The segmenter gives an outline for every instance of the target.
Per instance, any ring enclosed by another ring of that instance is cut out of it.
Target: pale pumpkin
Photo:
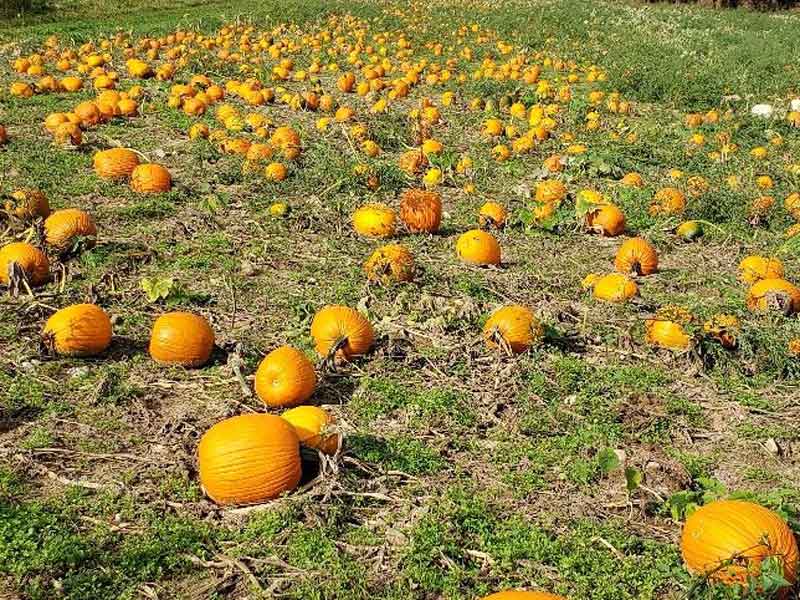
[[[301,479],[301,463],[298,437],[293,427],[286,421],[278,416],[265,414],[246,414],[229,418],[214,425],[202,436],[198,448],[198,469],[201,484],[206,494],[217,504],[224,505],[254,504],[271,500],[295,488]]]
[[[53,314],[46,323],[42,332],[42,338],[43,344],[50,352],[64,356],[79,357],[97,356],[108,348],[112,339],[112,329],[111,322],[107,314],[99,307],[94,304],[77,304],[62,309]]]
[[[325,454],[334,455],[339,448],[341,436],[338,432],[332,431],[335,421],[334,417],[324,410],[316,406],[299,406],[283,412],[281,417],[292,425],[302,445],[319,450]]]
[[[391,208],[384,204],[378,203],[371,203],[358,208],[354,213],[352,219],[354,228],[358,234],[367,237],[382,238],[391,237],[395,232],[395,213]]]
[[[364,265],[364,270],[369,281],[387,284],[393,281],[400,282],[410,282],[414,279],[415,265],[413,256],[405,246],[398,244],[389,244],[375,250]]]
[[[367,353],[374,343],[374,331],[369,321],[357,311],[346,306],[330,305],[323,308],[315,314],[311,326],[311,335],[315,342],[315,347],[320,356],[328,358],[333,352],[337,358],[345,360]]]
[[[544,335],[544,327],[528,308],[518,305],[509,305],[501,308],[494,312],[487,321],[483,330],[484,338],[489,348],[506,347],[515,353],[522,353],[532,345],[540,341]]]
[[[155,321],[151,334],[149,349],[151,357],[160,364],[173,365],[178,365],[186,367],[200,367],[208,361],[212,353],[215,339],[213,331],[205,318],[195,314],[184,312],[173,312],[162,315]]]
[[[258,396],[265,404],[276,407],[293,406],[301,404],[310,398],[316,387],[317,379],[313,364],[309,360],[302,352],[289,346],[282,346],[272,351],[261,361],[255,376],[255,390]]]
[[[752,255],[743,259],[739,264],[739,277],[744,283],[753,284],[762,279],[779,279],[784,277],[784,267],[782,261],[776,258]]]

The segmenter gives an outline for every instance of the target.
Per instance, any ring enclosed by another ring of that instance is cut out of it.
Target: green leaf
[[[155,302],[161,299],[167,299],[173,290],[175,282],[173,277],[159,278],[143,278],[140,283],[140,286],[147,296],[149,302]]]
[[[601,471],[604,475],[607,474],[620,467],[620,462],[619,458],[614,450],[610,448],[606,448],[598,453],[598,464]]]
[[[624,473],[625,473],[626,485],[628,493],[631,493],[638,489],[641,484],[643,479],[643,475],[641,471],[634,467],[626,467]]]

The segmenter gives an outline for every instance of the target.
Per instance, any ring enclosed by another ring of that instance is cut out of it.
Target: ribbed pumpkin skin
[[[93,238],[97,235],[96,227],[90,215],[80,209],[64,209],[53,212],[44,222],[45,237],[48,244],[61,249],[69,247],[72,242],[76,237]]]
[[[374,341],[374,331],[369,321],[354,309],[344,306],[330,305],[317,312],[311,324],[311,334],[315,342],[315,347],[318,353],[324,357],[329,354],[333,346],[343,340],[347,341],[337,352],[337,357],[348,360],[355,356],[365,354],[371,347]]]
[[[616,255],[615,262],[615,269],[621,273],[628,274],[633,272],[639,275],[649,275],[656,272],[658,268],[658,255],[654,247],[648,242],[641,238],[632,238],[625,241],[620,247]]]
[[[501,261],[501,249],[499,244],[495,238],[490,234],[479,229],[475,229],[462,234],[458,239],[456,245],[456,252],[460,259],[467,263],[481,266],[490,265],[499,265]]]
[[[587,214],[587,223],[590,228],[608,237],[614,237],[619,235],[624,232],[626,223],[624,214],[616,205],[606,204]]]
[[[783,263],[778,259],[752,255],[745,258],[739,263],[740,278],[744,283],[753,284],[762,279],[779,279],[784,277],[784,268]]]
[[[200,367],[208,361],[212,352],[215,338],[214,333],[207,321],[201,316],[184,312],[172,312],[160,316],[156,321],[153,327],[149,348],[150,355],[157,362],[162,364],[177,365],[188,367]]]
[[[324,431],[335,423],[335,419],[324,410],[316,406],[299,406],[286,411],[281,415],[295,430],[301,444],[317,449],[326,454],[333,455],[339,447],[339,435],[335,433],[328,433]]]
[[[139,158],[136,153],[129,149],[125,148],[114,148],[105,150],[96,153],[93,160],[94,168],[97,175],[102,178],[111,180],[124,179],[130,177],[134,170],[140,163]]]
[[[24,190],[16,190],[10,194],[11,200],[6,201],[5,206],[5,210],[16,217],[23,220],[34,219],[41,217],[46,218],[50,213],[49,203],[46,196],[39,190],[28,189]]]
[[[27,276],[30,284],[35,286],[45,283],[49,278],[49,261],[43,252],[30,244],[23,242],[14,242],[0,248],[0,282],[9,285],[9,268],[11,263],[17,263]]]
[[[391,208],[383,204],[377,203],[373,203],[362,206],[355,211],[352,218],[355,231],[363,236],[380,238],[391,237],[395,232],[395,213]]]
[[[495,348],[499,345],[495,339],[495,335],[500,335],[515,353],[522,353],[543,337],[544,330],[542,325],[526,307],[517,305],[511,305],[499,309],[492,314],[485,324],[483,331],[487,345],[491,348]]]
[[[769,556],[783,556],[784,578],[792,584],[796,581],[798,565],[798,548],[792,531],[777,514],[755,503],[737,500],[721,500],[712,502],[698,509],[687,518],[681,537],[681,552],[687,568],[692,574],[707,575],[713,580],[731,584],[746,584],[748,577],[759,576],[762,561]],[[729,566],[719,568],[726,561],[733,562]],[[733,557],[742,559],[732,561]]]
[[[611,273],[600,278],[594,283],[593,292],[594,297],[599,300],[611,302],[623,302],[638,294],[638,285],[626,276],[620,273]]]
[[[112,327],[108,315],[99,307],[93,304],[77,304],[62,309],[53,314],[47,321],[43,330],[42,335],[45,345],[60,355],[78,357],[94,356],[103,352],[109,347],[112,339]]]
[[[400,207],[400,217],[411,232],[436,232],[440,227],[442,212],[442,204],[440,195],[434,192],[416,189],[412,189],[402,193]]]
[[[369,280],[377,282],[388,283],[392,281],[408,282],[413,280],[415,267],[414,259],[409,250],[404,246],[397,244],[390,244],[376,249],[364,265],[364,270]]]
[[[646,332],[646,341],[652,345],[672,350],[685,350],[689,348],[691,344],[691,340],[681,325],[672,321],[654,319],[650,319],[645,322]]]
[[[216,503],[222,505],[250,504],[268,501],[295,488],[301,479],[301,464],[298,438],[292,426],[280,417],[266,414],[246,414],[224,420],[211,427],[201,438],[198,449],[198,457],[200,481],[207,495]]]
[[[303,353],[289,346],[282,346],[272,351],[261,361],[255,376],[255,390],[260,399],[267,405],[276,407],[295,406],[304,402],[312,395],[316,387],[317,379],[313,365]]]
[[[749,310],[759,312],[765,312],[771,309],[778,309],[787,314],[792,314],[800,311],[800,288],[783,279],[776,278],[758,280],[749,290],[746,301]]]
[[[541,592],[519,591],[514,590],[510,591],[504,591],[495,593],[485,597],[481,600],[565,600],[563,597],[545,592]]]
[[[170,190],[172,186],[171,176],[168,170],[164,167],[160,165],[151,163],[146,163],[136,166],[131,174],[131,180],[130,184],[132,189],[140,193],[157,193],[166,192]]]

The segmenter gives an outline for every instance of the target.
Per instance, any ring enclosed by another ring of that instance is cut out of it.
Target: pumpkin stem
[[[349,341],[348,336],[342,336],[332,345],[323,361],[323,369],[328,370],[332,372],[336,372],[336,356],[338,352],[348,345]]]
[[[510,345],[504,337],[496,325],[492,330],[489,337],[505,354],[506,356],[510,357],[514,354],[512,349]]]

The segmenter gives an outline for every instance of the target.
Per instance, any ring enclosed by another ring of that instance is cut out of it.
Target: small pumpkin
[[[646,333],[646,341],[651,345],[672,350],[687,350],[691,345],[691,340],[681,324],[673,321],[657,318],[653,319],[649,319],[645,321]]]
[[[74,110],[75,115],[79,118],[80,122],[83,127],[92,127],[100,123],[102,119],[102,114],[96,104],[90,101],[86,101],[77,105]]]
[[[93,160],[94,168],[97,175],[102,178],[112,180],[125,179],[131,176],[134,170],[139,164],[139,157],[134,151],[126,148],[113,148],[106,150],[100,151],[95,154]]]
[[[693,241],[701,237],[704,233],[704,229],[702,223],[698,221],[685,221],[676,228],[675,233],[685,241]]]
[[[558,180],[545,180],[536,185],[535,197],[536,203],[549,204],[557,206],[566,198],[567,190],[564,184]]]
[[[611,273],[596,279],[592,287],[593,291],[593,296],[598,300],[617,303],[624,302],[638,294],[638,285],[626,275],[619,273]]]
[[[70,122],[66,122],[59,125],[56,129],[53,135],[53,139],[55,144],[63,146],[80,146],[83,140],[83,136],[80,128],[77,124]]]
[[[282,346],[272,351],[261,361],[255,376],[255,390],[259,398],[266,404],[270,406],[295,406],[308,400],[315,390],[317,379],[313,364],[308,359],[302,352],[289,346]]]
[[[267,501],[295,488],[301,479],[301,463],[298,437],[293,427],[285,420],[275,415],[263,414],[245,414],[226,419],[214,425],[202,436],[198,448],[198,466],[200,481],[205,493],[216,503],[222,505],[252,504]]]
[[[542,339],[544,335],[544,327],[528,308],[518,305],[509,305],[501,308],[494,312],[487,321],[483,330],[484,338],[489,348],[494,348],[506,346],[515,353],[521,353]]]
[[[23,189],[13,191],[5,202],[4,207],[7,213],[19,219],[26,220],[30,220],[40,218],[46,218],[50,213],[49,203],[46,196],[40,191],[35,189]]]
[[[81,239],[87,248],[94,245],[97,232],[96,227],[90,215],[80,209],[63,209],[53,212],[44,222],[45,238],[48,244],[60,250],[67,250],[74,246],[76,240]]]
[[[625,187],[636,188],[640,188],[644,187],[645,183],[642,177],[639,173],[633,172],[629,172],[620,180],[620,184]]]
[[[478,219],[480,227],[483,229],[495,228],[496,229],[502,229],[505,225],[507,218],[507,214],[505,208],[500,204],[496,202],[488,202],[481,206]]]
[[[37,248],[26,242],[12,242],[0,248],[0,283],[12,286],[18,284],[17,277],[25,277],[30,285],[37,286],[47,282],[49,278],[49,262],[45,254]]]
[[[171,312],[160,316],[154,323],[150,338],[149,351],[152,358],[160,364],[173,365],[178,365],[186,367],[199,367],[208,362],[212,352],[215,339],[213,331],[205,318],[195,314],[184,312]]]
[[[652,216],[665,216],[679,214],[685,210],[686,204],[685,195],[679,190],[673,187],[665,187],[656,192],[650,206],[649,211]]]
[[[409,282],[413,280],[415,268],[413,256],[405,246],[397,244],[389,244],[375,250],[363,266],[369,282],[389,283],[393,281],[404,282]]]
[[[368,237],[381,238],[391,237],[395,232],[395,212],[387,205],[380,203],[369,203],[358,208],[353,215],[352,220],[354,228],[358,234]]]
[[[349,307],[336,305],[330,305],[323,308],[315,314],[311,326],[311,335],[315,342],[315,347],[320,356],[330,357],[333,352],[338,359],[349,360],[356,356],[362,355],[369,351],[374,342],[374,331],[369,321],[357,311]]]
[[[641,238],[632,238],[625,241],[619,248],[615,258],[615,269],[621,273],[628,274],[633,273],[644,276],[652,274],[656,272],[658,268],[658,254],[654,247],[648,242]]]
[[[755,503],[741,500],[717,500],[698,508],[687,518],[681,537],[681,551],[685,565],[692,574],[708,577],[713,581],[734,585],[747,586],[752,579],[760,575],[762,562],[769,557],[777,559],[782,566],[783,576],[790,586],[796,582],[798,566],[798,548],[793,532],[779,515]]]
[[[561,596],[545,592],[535,591],[508,590],[495,593],[485,597],[481,600],[567,600]]]
[[[331,430],[335,422],[334,417],[324,410],[316,406],[299,406],[283,412],[281,417],[287,421],[294,429],[302,445],[317,449],[325,454],[331,455],[335,454],[339,447],[341,435]]]
[[[749,309],[755,312],[777,311],[789,315],[800,311],[800,288],[781,278],[768,278],[760,280],[753,284],[748,292],[746,302]]]
[[[784,267],[782,262],[776,258],[766,257],[754,255],[743,258],[739,265],[739,277],[742,282],[749,284],[753,284],[762,279],[781,279],[784,275]]]
[[[108,348],[112,339],[112,329],[111,322],[107,314],[101,308],[94,304],[76,304],[57,311],[47,321],[42,332],[42,338],[45,348],[52,352],[60,355],[76,357],[85,357],[98,355]]]
[[[166,168],[161,165],[152,163],[143,163],[135,167],[131,173],[131,178],[130,185],[133,190],[140,193],[160,193],[169,191],[172,186],[172,181],[170,173]]]
[[[475,229],[462,234],[458,239],[456,245],[456,252],[458,256],[462,261],[470,264],[482,266],[491,265],[499,265],[501,262],[501,249],[499,244],[495,238],[489,233],[479,229]]]
[[[400,217],[411,232],[436,232],[440,225],[442,213],[442,205],[440,193],[418,189],[409,189],[402,194],[400,204]]]
[[[605,204],[592,210],[586,214],[586,223],[591,230],[609,237],[614,237],[619,235],[624,232],[626,223],[625,216],[623,212],[617,206],[610,204]]]

